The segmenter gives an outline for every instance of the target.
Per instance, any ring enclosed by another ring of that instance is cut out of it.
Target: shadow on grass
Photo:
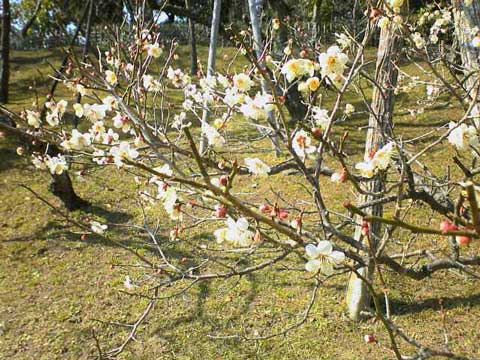
[[[467,296],[455,296],[434,298],[430,298],[417,302],[406,302],[399,299],[391,299],[391,305],[394,315],[400,315],[415,314],[430,310],[436,311],[440,311],[441,309],[440,301],[442,301],[443,308],[446,310],[462,307],[480,306],[480,293]]]

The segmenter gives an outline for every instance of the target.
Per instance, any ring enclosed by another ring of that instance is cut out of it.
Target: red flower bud
[[[453,231],[458,230],[458,227],[454,224],[448,220],[445,220],[440,223],[440,229],[442,233],[446,233],[450,231]]]

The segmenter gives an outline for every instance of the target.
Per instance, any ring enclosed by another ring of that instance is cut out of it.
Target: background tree
[[[11,23],[11,19],[10,0],[2,0],[2,17],[1,52],[1,63],[0,86],[0,102],[4,103],[8,102],[9,96],[9,88],[10,66],[10,41]]]

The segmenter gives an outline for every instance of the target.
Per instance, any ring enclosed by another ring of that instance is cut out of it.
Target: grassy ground
[[[125,275],[138,276],[138,271],[120,265],[135,263],[135,259],[123,250],[89,235],[84,241],[78,231],[19,185],[26,184],[57,206],[59,202],[47,191],[48,175],[33,171],[27,160],[16,155],[14,139],[4,138],[0,146],[0,359],[88,359],[96,356],[94,332],[104,350],[119,345],[127,333],[126,328],[107,326],[106,321],[129,322],[140,316],[146,301],[121,293]],[[371,321],[359,324],[350,322],[344,314],[345,275],[322,286],[310,317],[304,325],[284,336],[257,342],[211,339],[208,335],[228,334],[244,329],[251,334],[277,331],[297,321],[309,299],[312,282],[304,272],[286,272],[276,268],[242,278],[202,284],[180,298],[158,303],[145,327],[140,330],[136,340],[119,358],[128,359],[391,359],[387,337],[380,324]],[[479,341],[480,296],[478,282],[454,272],[442,272],[423,282],[416,282],[387,274],[394,320],[406,331],[427,345],[440,345],[444,339],[441,329],[442,318],[438,299],[442,298],[452,349],[459,353],[480,356]],[[92,213],[76,212],[70,216],[81,219],[93,216],[118,226],[110,226],[116,238],[150,256],[150,249],[137,242],[143,235],[120,226],[141,221],[141,211],[134,200],[135,184],[123,176],[100,170],[86,182],[75,177],[75,186],[81,196],[93,201]],[[50,73],[49,61],[54,65],[60,62],[58,52],[21,52],[13,55],[12,103],[8,105],[16,110],[31,106],[35,93],[29,88],[35,80],[40,93],[45,93],[48,83],[40,75]],[[415,117],[410,116],[407,110],[424,89],[419,88],[399,97],[396,116],[397,130],[408,138],[433,129],[440,124],[456,119],[456,109],[437,109]],[[351,136],[347,151],[358,157],[362,152],[362,134],[357,128],[365,123],[365,116],[360,114],[341,129],[350,131]],[[278,175],[273,188],[292,200],[303,191],[295,176]],[[339,189],[326,180],[322,184],[326,191],[328,204],[340,208],[349,190],[348,184]],[[424,159],[433,171],[452,164],[450,148],[441,145],[436,151],[434,159]],[[411,221],[426,223],[430,215],[426,208],[417,208],[410,216]],[[180,246],[168,248],[170,255],[179,259],[189,255]],[[252,191],[252,178],[245,177],[240,180],[239,190]],[[377,334],[378,344],[365,344],[363,336],[370,333]],[[267,184],[259,183],[256,191],[271,197],[272,193]],[[190,234],[193,239],[200,240],[206,236],[199,230]],[[189,61],[184,48],[180,58],[185,67]],[[408,233],[399,233],[399,243],[408,241]],[[351,97],[349,101],[362,108],[359,98]],[[416,72],[412,64],[402,67],[406,72]],[[440,239],[426,238],[420,240],[440,244]],[[161,219],[162,229],[169,229],[168,220]],[[469,251],[478,253],[478,245],[473,245]],[[232,50],[226,49],[221,53],[231,56]],[[249,151],[259,151],[253,144]],[[158,215],[153,208],[148,214]]]

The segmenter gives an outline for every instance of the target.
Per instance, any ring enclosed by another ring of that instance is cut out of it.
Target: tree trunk
[[[8,103],[9,89],[10,65],[10,39],[11,23],[10,0],[3,0],[2,23],[2,29],[1,44],[2,48],[1,61],[2,63],[0,85],[0,103]]]
[[[315,0],[314,5],[312,18],[313,32],[313,39],[315,44],[318,40],[319,38],[320,30],[321,18],[320,20],[321,10],[321,5],[322,7],[323,0]]]
[[[479,64],[478,57],[480,53],[478,49],[472,46],[472,39],[477,34],[472,33],[471,29],[480,26],[480,3],[478,0],[474,0],[470,6],[465,5],[465,0],[453,0],[452,2],[455,9],[454,15],[455,29],[455,33],[465,74],[467,78],[465,86],[469,95],[478,83],[478,76]]]
[[[80,198],[75,191],[67,170],[60,175],[51,175],[52,179],[48,189],[60,199],[68,210],[75,210],[89,206],[89,202]],[[8,124],[7,121],[0,121],[0,129],[15,137],[21,141],[24,145],[31,153],[35,152],[52,156],[56,156],[63,153],[55,144],[48,144],[39,139],[35,136],[24,131],[24,130]],[[6,115],[5,119],[15,124],[10,114],[5,114],[5,110],[1,111]]]
[[[85,34],[85,41],[83,49],[82,58],[84,63],[85,62],[87,58],[88,50],[89,52],[91,34],[91,30],[93,19],[94,13],[93,8],[94,10],[94,4],[93,0],[89,0],[88,7],[88,14],[86,27]],[[79,119],[75,114],[74,121],[74,127],[77,128],[79,123]],[[77,104],[81,102],[82,97],[80,93],[77,95],[76,102]]]
[[[251,23],[254,41],[254,47],[256,54],[258,60],[262,67],[265,67],[263,41],[262,37],[261,22],[261,13],[263,5],[263,0],[248,0]],[[268,116],[268,121],[273,130],[268,131],[267,135],[271,141],[277,157],[280,156],[280,146],[279,141],[274,129],[277,127],[273,113],[269,111]],[[269,93],[268,85],[264,79],[262,79],[261,84],[262,92]]]
[[[76,194],[74,189],[70,178],[68,172],[64,171],[61,175],[52,175],[52,180],[49,187],[49,190],[62,201],[65,207],[69,210],[75,210],[87,207],[89,204],[88,202],[82,199]]]
[[[212,14],[211,28],[209,50],[208,56],[207,71],[207,77],[215,75],[216,51],[217,51],[218,35],[220,21],[221,5],[221,0],[214,0],[213,15]],[[203,154],[205,151],[207,143],[206,138],[202,135],[200,145],[200,154]],[[209,112],[207,108],[207,104],[205,104],[205,109],[202,115],[202,123],[208,123]]]
[[[370,114],[365,149],[365,156],[371,155],[385,144],[392,133],[392,118],[394,107],[394,90],[397,84],[398,72],[395,65],[398,60],[401,48],[401,35],[395,33],[395,25],[392,23],[381,31],[379,48],[378,48],[375,78],[380,90],[376,85],[374,88],[371,107],[374,113]],[[349,281],[346,300],[350,319],[357,321],[365,319],[365,312],[369,310],[371,298],[367,286],[356,274],[352,273]],[[385,177],[380,174],[375,176],[372,180],[365,184],[365,190],[370,193],[384,190]],[[376,252],[376,245],[381,235],[381,227],[379,222],[370,223],[370,238],[372,246],[371,253]],[[373,280],[374,270],[374,263],[370,261],[367,266],[358,270],[360,274],[369,280]],[[383,216],[383,205],[377,205],[366,209],[367,213],[377,216]],[[370,246],[367,237],[362,236],[362,227],[357,225],[355,232],[355,239],[364,242],[366,246]],[[359,200],[360,205],[375,200],[378,196],[362,195]],[[363,219],[357,216],[356,223],[361,224]]]
[[[188,21],[189,23],[190,47],[191,47],[191,75],[196,75],[198,70],[198,63],[197,50],[196,43],[195,26],[194,22],[190,17]],[[185,0],[185,5],[187,10],[189,11],[190,9],[190,4],[189,0]]]

